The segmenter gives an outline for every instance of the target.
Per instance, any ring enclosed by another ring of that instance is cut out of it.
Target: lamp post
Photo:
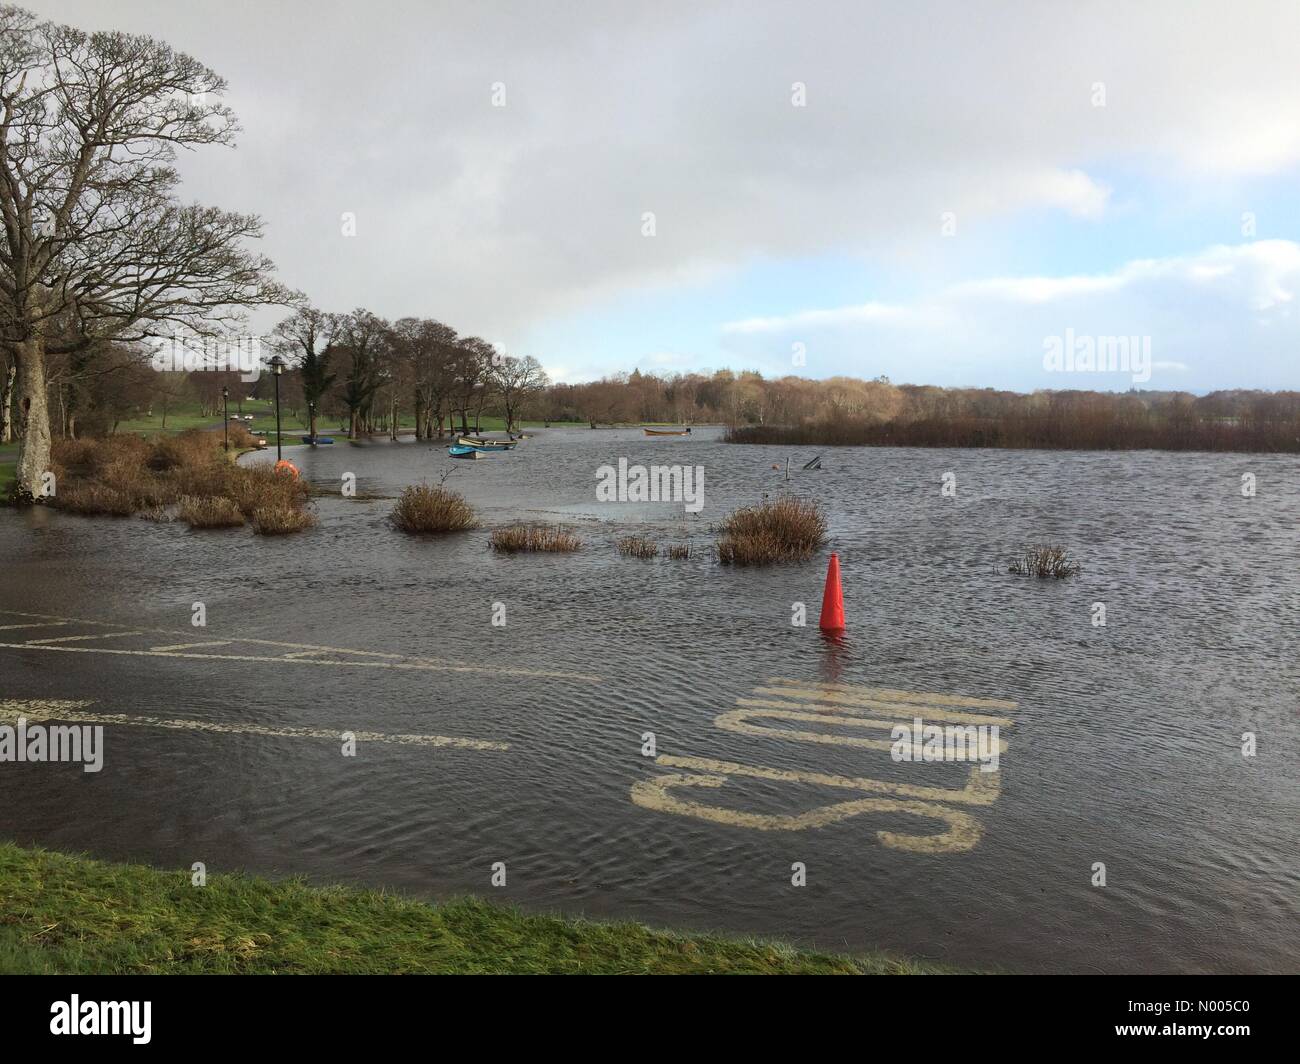
[[[282,460],[280,426],[280,403],[279,380],[286,366],[284,359],[277,353],[270,359],[269,364],[273,374],[274,380],[277,446],[277,462]]]
[[[222,390],[223,408],[223,448],[227,453],[229,448],[228,439],[228,399],[229,391],[228,387],[223,386]]]
[[[317,444],[316,431],[315,405],[314,401],[309,401],[307,405],[309,410],[309,432],[311,444],[314,448]]]

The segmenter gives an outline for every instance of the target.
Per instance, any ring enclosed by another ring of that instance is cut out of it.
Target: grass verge
[[[633,923],[610,924],[532,915],[472,898],[435,906],[376,892],[339,887],[311,888],[298,881],[275,882],[241,875],[210,874],[205,887],[192,886],[190,872],[169,872],[0,843],[0,973],[13,974],[537,973],[574,974],[927,974],[941,969],[881,955],[854,958],[801,951],[781,944],[656,931]]]

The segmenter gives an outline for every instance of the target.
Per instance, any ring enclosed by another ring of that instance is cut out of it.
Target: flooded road
[[[300,536],[265,540],[246,530],[195,533],[180,525],[0,510],[0,700],[75,702],[43,711],[54,719],[104,718],[104,771],[66,764],[0,764],[0,836],[110,858],[386,886],[433,899],[470,891],[533,909],[784,938],[834,951],[882,948],[964,967],[1026,971],[1296,971],[1300,954],[1300,481],[1291,456],[860,449],[826,450],[822,472],[793,473],[788,487],[825,503],[832,543],[811,563],[761,570],[722,568],[704,552],[688,560],[620,558],[613,543],[631,529],[705,548],[711,523],[786,486],[785,457],[798,466],[815,452],[722,444],[713,429],[683,439],[569,428],[542,430],[511,454],[453,464],[439,445],[379,442],[286,451],[318,487],[335,492],[352,472],[361,497],[317,499],[320,526]],[[913,717],[1003,720],[1000,771],[891,761],[884,725]],[[451,469],[449,483],[479,509],[486,528],[441,541],[406,537],[387,528],[392,495]],[[597,470],[618,462],[702,465],[705,506],[598,503]],[[489,528],[521,518],[571,522],[586,544],[576,555],[494,555]],[[1061,542],[1083,562],[1083,574],[1063,583],[1008,576],[1005,563],[1027,543]],[[843,565],[848,636],[828,644],[815,626],[829,550]],[[342,732],[357,734],[356,757],[340,756]],[[1242,757],[1243,733],[1256,736],[1256,756]],[[505,862],[506,885],[491,886],[495,862]],[[194,603],[204,603],[206,627],[191,625]],[[790,623],[804,602],[808,626]]]

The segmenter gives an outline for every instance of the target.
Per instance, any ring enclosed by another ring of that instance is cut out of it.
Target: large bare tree
[[[174,193],[179,178],[172,165],[178,148],[231,143],[237,128],[234,114],[219,101],[226,82],[198,61],[150,37],[120,33],[90,33],[38,19],[20,7],[0,6],[0,252],[0,339],[15,360],[20,445],[16,485],[19,499],[31,499],[50,458],[46,355],[83,349],[102,340],[140,341],[181,327],[208,336],[230,329],[242,320],[240,307],[291,302],[296,296],[272,280],[272,262],[245,249],[245,240],[262,235],[258,217],[180,203]]]
[[[514,356],[502,355],[494,360],[490,369],[490,374],[503,407],[508,434],[514,430],[517,416],[522,408],[539,395],[550,382],[540,363],[531,355],[521,359]]]

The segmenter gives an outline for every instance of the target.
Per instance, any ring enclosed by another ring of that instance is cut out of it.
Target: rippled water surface
[[[453,464],[438,445],[381,442],[291,451],[313,482],[332,491],[352,471],[363,499],[320,498],[318,529],[285,540],[53,513],[0,511],[1,625],[56,625],[0,630],[0,698],[89,700],[87,711],[171,721],[488,739],[490,750],[361,741],[356,758],[341,757],[335,739],[110,724],[102,773],[66,766],[0,764],[0,835],[101,856],[382,885],[433,898],[474,891],[542,910],[768,935],[835,950],[886,948],[959,966],[1038,971],[1293,971],[1300,967],[1300,665],[1300,484],[1294,457],[865,449],[828,450],[822,472],[792,474],[788,488],[820,498],[829,513],[831,546],[810,563],[757,571],[723,568],[703,552],[687,561],[622,559],[613,542],[634,528],[667,543],[710,544],[710,527],[734,508],[786,488],[784,462],[813,452],[722,444],[713,429],[685,438],[647,439],[638,432],[547,429],[509,455]],[[1006,748],[989,803],[960,806],[978,825],[974,847],[946,853],[883,845],[877,833],[929,836],[945,826],[911,812],[865,808],[833,820],[817,813],[872,794],[800,778],[811,773],[900,787],[962,788],[968,766],[895,763],[879,748],[782,736],[783,729],[849,739],[887,735],[857,726],[766,718],[746,732],[717,723],[743,699],[772,700],[773,677],[834,694],[876,688],[1009,702]],[[452,468],[450,483],[480,510],[486,528],[445,540],[408,538],[387,528],[391,495]],[[596,502],[596,469],[619,460],[704,466],[705,508]],[[577,555],[501,557],[488,549],[489,527],[525,517],[573,523],[586,543]],[[1085,568],[1070,582],[1008,576],[1006,559],[1035,541],[1067,544]],[[815,625],[829,549],[843,561],[848,639],[824,642]],[[633,802],[666,775],[701,776],[672,758],[719,761],[750,769],[663,791],[695,810]],[[227,640],[224,646],[160,652],[156,647]],[[190,626],[192,603],[206,604],[207,628]],[[506,887],[488,884],[496,861],[507,864]],[[1244,732],[1257,735],[1257,757],[1241,756]],[[791,886],[793,863],[807,866],[807,886]],[[1256,474],[1257,496],[1240,494],[1245,472]],[[956,497],[940,493],[944,473],[956,474]],[[642,754],[647,731],[666,763]],[[1096,862],[1106,865],[1106,887],[1092,886]],[[810,625],[790,624],[801,601]]]

